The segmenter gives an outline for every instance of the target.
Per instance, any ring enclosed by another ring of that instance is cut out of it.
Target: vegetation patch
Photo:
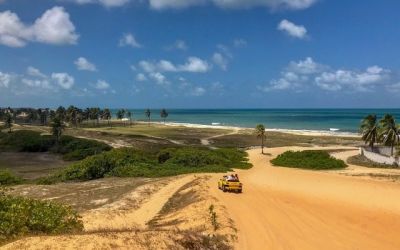
[[[22,183],[22,179],[14,175],[11,171],[7,170],[0,170],[0,186],[13,185],[19,184]]]
[[[270,162],[276,166],[307,169],[318,170],[341,169],[348,167],[347,166],[344,161],[336,159],[329,154],[329,153],[325,151],[311,150],[307,150],[303,151],[287,151],[279,155],[274,159]]]
[[[15,197],[3,194],[0,193],[0,243],[3,243],[8,240],[25,235],[40,234],[57,234],[83,231],[83,224],[78,214],[69,207],[47,201],[42,201],[20,197]]]
[[[229,250],[233,249],[228,238],[226,236],[218,234],[210,235],[205,235],[199,232],[187,231],[180,233],[182,234],[182,238],[178,240],[177,239],[177,243],[183,247],[185,249],[193,249],[195,250],[208,249]]]
[[[156,155],[151,153],[130,148],[113,149],[111,151],[89,157],[79,162],[73,164],[62,171],[41,181],[42,184],[50,184],[59,181],[79,180],[83,181],[97,179],[109,176],[128,177],[163,177],[189,173],[212,172],[224,172],[229,171],[233,168],[239,168],[246,169],[251,167],[247,159],[247,153],[236,149],[220,149],[214,150],[202,148],[188,147],[183,148],[171,148],[162,150]]]
[[[85,159],[88,156],[101,153],[101,152],[111,150],[110,146],[104,143],[92,140],[77,138],[70,136],[61,136],[59,143],[54,136],[48,135],[43,135],[39,132],[26,130],[21,130],[11,133],[4,133],[0,132],[0,151],[23,152],[48,152],[59,153],[63,155],[63,159],[69,161]]]

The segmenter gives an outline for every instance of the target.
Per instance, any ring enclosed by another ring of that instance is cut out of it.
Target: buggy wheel
[[[227,190],[225,186],[223,186],[222,189],[223,192],[227,192]]]

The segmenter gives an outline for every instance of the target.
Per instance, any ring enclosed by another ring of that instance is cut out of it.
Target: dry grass
[[[320,136],[299,135],[279,132],[267,132],[266,143],[267,147],[299,146],[323,146],[336,145],[351,146],[358,145],[362,142],[358,138],[348,137]],[[238,147],[245,148],[260,145],[260,141],[250,130],[246,130],[248,131],[237,134],[222,136],[217,138],[211,139],[211,145],[218,147]]]
[[[156,179],[132,178],[106,178],[88,182],[62,183],[51,185],[25,185],[15,186],[9,193],[13,195],[20,195],[32,198],[57,201],[61,203],[70,205],[79,212],[82,212],[101,207],[119,200],[125,195],[132,192],[139,187],[145,184],[149,184],[158,180]]]
[[[63,156],[49,153],[36,153],[14,152],[0,152],[0,169],[9,169],[16,175],[24,179],[31,180],[46,176],[59,170],[67,166],[72,163],[61,160]]]

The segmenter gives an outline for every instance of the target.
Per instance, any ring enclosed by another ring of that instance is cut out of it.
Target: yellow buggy
[[[231,176],[223,176],[218,182],[218,188],[224,192],[234,192],[241,193],[242,191],[242,184],[237,177],[232,176],[232,178],[229,177]]]

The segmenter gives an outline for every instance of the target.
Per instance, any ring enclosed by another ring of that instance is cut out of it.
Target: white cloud
[[[174,72],[178,71],[178,70],[174,64],[169,61],[165,60],[160,60],[158,63],[157,67],[160,71],[167,72]]]
[[[306,37],[307,35],[307,31],[305,27],[301,25],[297,25],[285,19],[278,24],[278,25],[277,29],[284,32],[293,37],[299,38],[302,39]]]
[[[6,73],[0,72],[0,87],[8,88],[10,84],[11,80],[11,75]]]
[[[238,9],[260,7],[267,7],[273,9],[294,9],[292,10],[306,9],[318,1],[316,0],[212,0],[216,5],[225,8],[231,8]]]
[[[296,73],[290,72],[282,72],[281,74],[281,78],[271,80],[269,84],[265,86],[257,87],[261,90],[265,92],[276,90],[280,90],[295,89],[301,86],[301,84],[308,80],[306,79],[308,78],[303,78],[299,77]]]
[[[22,47],[31,41],[57,45],[68,44],[76,44],[79,37],[75,32],[75,25],[70,21],[69,14],[61,7],[56,6],[48,10],[39,18],[35,21],[33,25],[27,25],[21,22],[17,14],[9,11],[0,12],[0,44],[12,47]]]
[[[287,69],[287,71],[292,71],[299,74],[303,74],[305,75],[310,74],[314,74],[320,72],[321,72],[327,67],[323,65],[317,63],[310,57],[308,57],[303,60],[301,60],[297,62],[291,61]]]
[[[118,7],[123,6],[129,3],[131,1],[129,0],[69,0],[78,4],[100,4],[106,7]]]
[[[311,58],[309,57],[298,62],[290,62],[288,67],[283,70],[280,78],[271,80],[267,85],[258,88],[264,91],[281,90],[293,89],[299,91],[301,91],[313,85],[325,90],[332,91],[346,90],[355,91],[370,91],[379,85],[389,86],[391,85],[387,85],[391,77],[391,71],[377,66],[371,66],[364,70],[349,70],[339,69],[335,70],[328,66],[317,63]]]
[[[196,73],[203,73],[209,71],[211,67],[210,66],[207,62],[199,58],[195,57],[189,57],[184,65],[179,66],[179,71],[191,72]]]
[[[32,28],[33,28],[34,35],[37,41],[45,43],[54,44],[76,44],[77,40],[79,36],[75,32],[75,27],[73,23],[69,20],[69,14],[65,11],[63,7],[54,7],[46,11],[40,18],[36,20]]]
[[[139,67],[143,69],[144,71],[148,73],[161,72],[184,72],[199,73],[203,73],[209,71],[211,68],[207,61],[201,59],[196,57],[189,57],[185,63],[180,65],[176,65],[169,61],[165,60],[161,60],[157,62],[152,62],[144,60],[140,61],[139,63]]]
[[[22,81],[24,84],[30,87],[39,88],[48,89],[52,89],[53,87],[50,82],[46,79],[37,79],[35,80],[23,78]]]
[[[150,7],[157,10],[170,9],[181,9],[194,6],[200,6],[206,4],[213,4],[218,7],[222,8],[235,9],[247,9],[257,7],[266,7],[272,9],[290,9],[294,10],[305,9],[309,7],[314,4],[318,0],[149,0]]]
[[[79,57],[78,59],[74,61],[74,63],[77,67],[78,70],[87,71],[97,71],[97,70],[96,66],[85,58],[83,57]]]
[[[192,89],[191,94],[194,96],[201,96],[205,94],[206,92],[206,90],[202,87],[196,87]]]
[[[142,73],[140,73],[136,75],[136,80],[141,82],[146,81],[147,81],[147,77]]]
[[[146,72],[151,73],[149,72],[154,72],[156,70],[156,66],[152,63],[148,61],[147,61],[144,60],[139,62],[139,67],[140,67]]]
[[[234,40],[233,43],[234,47],[238,48],[242,48],[247,46],[247,42],[246,40],[241,38],[238,38]]]
[[[188,47],[185,41],[181,40],[177,40],[174,42],[175,43],[171,45],[166,48],[168,50],[182,50],[184,51],[188,49]]]
[[[129,46],[135,48],[140,48],[143,46],[140,43],[139,44],[133,34],[129,33],[123,35],[119,42],[119,46],[122,47]]]
[[[38,70],[38,69],[31,66],[30,65],[27,69],[27,74],[34,77],[46,78],[47,76]]]
[[[212,58],[213,62],[223,70],[227,70],[228,63],[228,59],[227,59],[220,53],[214,53]]]
[[[52,73],[51,77],[61,88],[66,89],[71,89],[75,82],[74,78],[68,74],[66,73]]]
[[[385,80],[389,79],[389,75],[390,71],[377,66],[368,67],[365,71],[338,70],[331,72],[324,72],[315,78],[315,83],[323,89],[328,90],[335,91],[340,90],[344,88],[349,88],[353,89],[357,91],[370,91],[375,85],[384,84]]]
[[[233,56],[228,46],[221,44],[219,44],[216,46],[219,51],[227,57],[232,58],[233,58]]]
[[[152,72],[154,73],[150,73],[149,76],[159,85],[165,85],[169,83],[166,78],[162,73],[158,72]]]
[[[208,2],[208,0],[149,0],[150,7],[153,9],[159,10],[168,9],[181,9],[193,6],[197,6],[202,5]]]
[[[109,88],[110,88],[110,84],[107,82],[103,80],[98,80],[95,85],[94,87],[97,89],[101,90],[105,90]]]

